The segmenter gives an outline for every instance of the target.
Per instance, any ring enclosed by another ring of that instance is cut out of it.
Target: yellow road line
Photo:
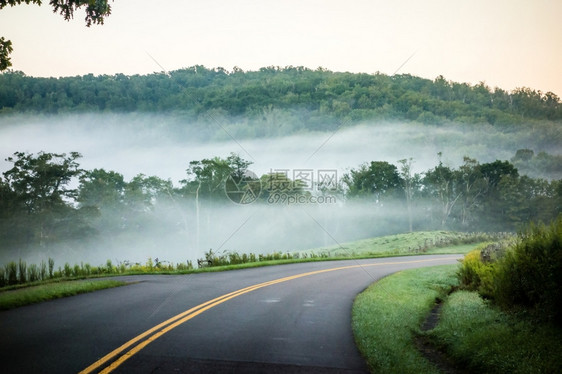
[[[299,274],[261,283],[238,290],[218,297],[189,309],[155,326],[130,340],[98,360],[80,372],[79,374],[88,374],[98,369],[106,363],[116,357],[131,346],[145,338],[146,339],[125,353],[99,373],[110,373],[127,360],[151,343],[166,333],[204,312],[231,299],[264,287],[308,276],[329,272],[360,267],[390,265],[429,262],[445,260],[450,260],[447,258],[436,259],[390,262],[347,266],[320,270]]]

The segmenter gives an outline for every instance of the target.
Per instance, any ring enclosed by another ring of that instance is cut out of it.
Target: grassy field
[[[471,249],[475,247],[474,243],[480,243],[494,239],[485,234],[473,234],[443,231],[422,231],[372,238],[346,243],[336,246],[325,247],[297,252],[306,255],[307,253],[322,254],[327,254],[328,257],[374,257],[384,255],[390,256],[395,255],[424,254],[453,253],[466,253]]]
[[[15,308],[21,306],[53,299],[70,296],[93,291],[121,286],[125,285],[125,282],[110,280],[101,280],[91,281],[84,280],[80,281],[63,281],[23,288],[15,290],[0,292],[0,310],[5,310]]]
[[[423,357],[414,344],[414,337],[424,319],[434,305],[436,298],[445,296],[452,285],[457,284],[456,271],[459,265],[446,265],[434,267],[417,269],[400,272],[385,278],[374,284],[356,298],[353,308],[352,326],[357,346],[366,360],[371,372],[392,373],[438,373],[437,369]]]
[[[479,296],[477,292],[459,291],[452,294],[444,304],[439,325],[429,334],[437,344],[445,348],[448,354],[462,364],[475,372],[500,373],[562,373],[562,332],[559,328],[537,323],[525,317],[505,313],[491,306]]]

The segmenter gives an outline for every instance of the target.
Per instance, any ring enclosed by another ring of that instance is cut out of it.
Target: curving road
[[[351,328],[351,309],[354,297],[377,279],[397,271],[410,268],[455,263],[461,255],[438,255],[294,264],[226,272],[171,276],[131,276],[118,278],[136,283],[120,287],[0,312],[0,372],[5,373],[70,373],[85,372],[144,373],[207,373],[212,372],[277,373],[365,373],[367,369],[354,344]]]

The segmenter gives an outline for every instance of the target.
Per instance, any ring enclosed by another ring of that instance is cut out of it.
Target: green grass
[[[419,327],[434,304],[436,298],[445,296],[450,288],[458,283],[456,273],[459,265],[445,265],[433,267],[416,269],[400,272],[385,278],[374,284],[356,298],[353,308],[352,326],[357,346],[366,360],[371,372],[398,373],[438,373],[437,369],[423,357],[414,344],[414,337],[419,331]]]
[[[530,319],[513,314],[507,314],[491,306],[479,296],[477,292],[459,291],[452,294],[444,304],[439,325],[431,333],[431,337],[440,345],[444,347],[449,355],[475,372],[502,373],[562,373],[562,331],[558,328],[534,322]]]
[[[15,290],[0,292],[0,310],[5,310],[53,299],[75,295],[113,287],[123,286],[127,283],[121,281],[109,280],[98,280],[96,281],[63,281],[35,286],[23,288]]]
[[[443,247],[437,247],[429,249],[424,254],[466,254],[474,249],[484,243],[470,243],[472,244],[467,244],[455,245]]]
[[[462,253],[466,253],[475,247],[477,243],[489,241],[495,238],[486,234],[473,234],[445,231],[421,231],[415,232],[372,238],[346,243],[336,246],[323,247],[311,250],[307,250],[296,252],[300,254],[315,253],[322,253],[326,254],[330,257],[347,257],[407,255],[416,254]]]

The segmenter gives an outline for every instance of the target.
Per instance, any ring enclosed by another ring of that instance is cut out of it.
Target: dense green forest
[[[232,72],[221,68],[210,69],[203,66],[194,66],[168,73],[127,76],[123,74],[95,76],[91,74],[83,76],[55,78],[38,78],[11,71],[0,74],[0,113],[137,112],[179,112],[191,119],[222,117],[231,119],[242,117],[249,121],[260,121],[264,126],[273,122],[291,124],[292,129],[327,130],[345,122],[355,123],[361,121],[398,119],[438,125],[451,122],[476,124],[483,123],[504,126],[535,123],[539,121],[555,121],[559,124],[562,119],[562,106],[559,97],[551,92],[544,93],[528,88],[519,88],[511,92],[498,88],[490,88],[484,83],[473,85],[448,81],[441,75],[433,81],[405,74],[398,75],[343,73],[330,71],[320,68],[313,70],[302,67],[268,67],[255,71],[244,71],[235,67]]]
[[[235,205],[225,192],[228,176],[244,176],[251,163],[234,154],[226,158],[217,157],[189,162],[185,179],[174,187],[171,181],[152,176],[138,175],[127,182],[120,173],[103,169],[85,170],[80,168],[78,153],[64,154],[18,152],[9,158],[12,168],[4,172],[0,182],[0,248],[34,248],[56,245],[69,240],[100,236],[112,238],[129,233],[138,237],[148,232],[160,238],[188,228],[186,215],[194,216],[206,211]],[[562,211],[562,181],[549,181],[522,176],[510,162],[502,161],[481,164],[473,159],[465,158],[463,165],[457,168],[448,167],[442,163],[420,174],[411,173],[412,160],[402,160],[396,165],[383,161],[374,161],[360,165],[345,174],[340,183],[307,188],[307,180],[293,180],[285,175],[271,172],[254,181],[261,184],[261,192],[251,204],[275,206],[278,212],[285,212],[292,198],[293,206],[338,201],[353,211],[355,202],[367,208],[368,224],[374,228],[383,225],[383,220],[372,221],[376,215],[396,220],[390,231],[449,229],[468,231],[513,231],[530,221],[550,222]],[[210,218],[211,236],[217,226]]]

